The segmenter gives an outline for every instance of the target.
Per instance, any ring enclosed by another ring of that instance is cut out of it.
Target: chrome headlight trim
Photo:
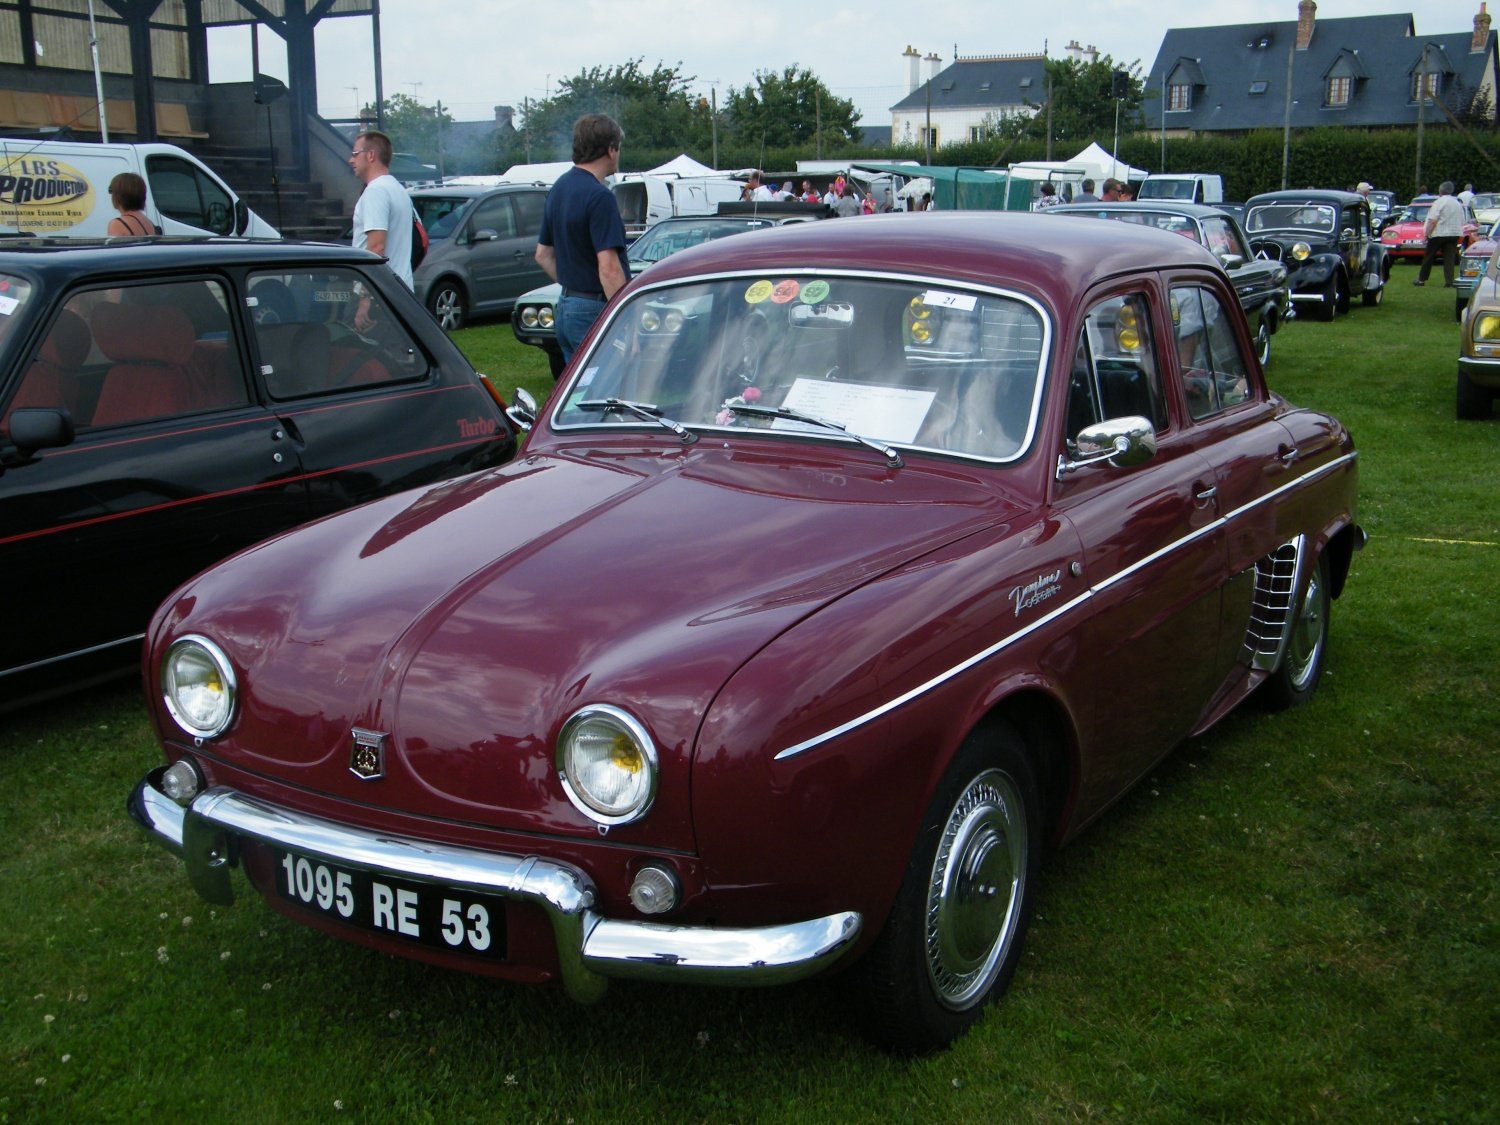
[[[172,643],[163,656],[160,674],[160,685],[163,701],[173,719],[183,730],[197,739],[212,739],[223,733],[234,720],[237,709],[237,678],[232,664],[222,649],[208,638],[198,635],[185,635]],[[183,661],[191,654],[202,660],[196,669],[190,669]],[[198,688],[202,694],[200,698],[186,699],[185,692]],[[208,681],[216,676],[217,686],[210,685]]]
[[[570,802],[583,814],[603,826],[621,825],[640,819],[649,811],[657,791],[659,772],[659,757],[653,741],[642,723],[623,709],[607,704],[592,704],[579,709],[563,724],[557,742],[555,764],[561,784]],[[624,738],[638,760],[639,777],[625,799],[612,801],[597,791],[590,790],[584,766],[591,763],[579,761],[582,749],[577,740],[586,730],[601,728]]]

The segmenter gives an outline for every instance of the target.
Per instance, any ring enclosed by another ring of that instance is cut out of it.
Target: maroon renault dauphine
[[[1026,214],[885,215],[755,233],[685,251],[645,271],[608,308],[543,411],[529,403],[527,444],[513,463],[338,514],[236,556],[177,589],[152,621],[144,670],[166,758],[131,794],[132,815],[185,861],[190,882],[210,902],[230,903],[236,865],[276,910],[354,942],[450,967],[528,982],[559,981],[577,1000],[597,999],[611,977],[747,985],[846,970],[869,1033],[902,1050],[933,1049],[964,1031],[1013,976],[1035,899],[1041,852],[1074,836],[1184,737],[1203,731],[1250,695],[1286,707],[1311,695],[1325,665],[1330,610],[1364,536],[1356,521],[1357,454],[1342,424],[1269,393],[1233,287],[1212,255],[1186,239],[1125,224],[1065,224]]]

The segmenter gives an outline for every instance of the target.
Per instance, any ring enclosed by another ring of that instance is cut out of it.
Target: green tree
[[[524,107],[522,129],[533,161],[570,159],[572,127],[577,118],[589,113],[606,113],[619,122],[625,134],[626,167],[629,153],[708,148],[709,119],[688,87],[697,79],[681,73],[680,68],[657,64],[650,72],[643,69],[642,60],[635,59],[618,66],[592,68],[561,81],[555,96]]]
[[[852,101],[836,97],[811,71],[793,64],[780,72],[757,71],[753,83],[729,92],[726,107],[731,131],[741,142],[771,148],[821,144],[834,149],[851,144],[857,140],[859,116]]]
[[[1035,112],[1030,116],[1010,115],[986,122],[993,138],[1009,143],[1030,139],[1046,140],[1049,124],[1048,103],[1050,99],[1050,126],[1052,141],[1075,147],[1096,139],[1108,149],[1115,135],[1117,99],[1119,104],[1119,133],[1122,138],[1142,128],[1141,106],[1145,95],[1138,62],[1125,67],[1105,55],[1090,63],[1077,59],[1046,60],[1047,88],[1041,102],[1026,101]],[[1121,85],[1116,82],[1116,73],[1122,74]],[[1116,98],[1117,89],[1123,96]]]
[[[427,163],[437,164],[441,138],[453,124],[453,120],[446,110],[439,112],[436,106],[424,104],[405,94],[397,94],[383,102],[383,129],[391,138],[394,150],[410,153]],[[372,105],[365,108],[370,114],[375,110]]]

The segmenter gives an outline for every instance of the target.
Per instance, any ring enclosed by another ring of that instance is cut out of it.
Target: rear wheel
[[[903,1052],[931,1051],[947,1045],[980,1017],[985,1006],[1004,991],[1015,971],[1033,907],[1041,846],[1041,809],[1034,771],[1019,735],[1007,724],[995,723],[976,731],[966,742],[941,782],[926,814],[889,919],[879,938],[851,975],[859,1002],[870,1011],[868,1035],[887,1046]]]
[[[455,281],[444,280],[437,283],[430,292],[428,300],[429,309],[445,331],[453,331],[463,327],[467,317],[466,297],[463,290]]]
[[[1368,307],[1376,307],[1382,304],[1385,291],[1384,285],[1373,289],[1368,287],[1362,292],[1361,297],[1362,304]]]
[[[1295,610],[1285,651],[1277,668],[1263,685],[1263,698],[1272,709],[1281,710],[1303,703],[1315,691],[1322,674],[1328,639],[1331,599],[1326,556],[1320,556],[1312,570]]]

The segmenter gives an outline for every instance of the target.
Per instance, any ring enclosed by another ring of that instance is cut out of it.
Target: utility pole
[[[717,127],[716,87],[711,85],[710,95],[712,150],[712,165],[717,170],[719,163],[719,149]]]
[[[435,103],[436,110],[435,123],[437,134],[437,160],[439,175],[438,179],[440,184],[445,177],[444,164],[443,117],[443,108],[439,98]]]
[[[1283,162],[1281,184],[1281,189],[1286,190],[1289,185],[1289,170],[1290,136],[1293,102],[1293,77],[1296,43],[1294,38],[1288,47],[1284,117]]]
[[[1424,44],[1420,57],[1417,78],[1418,87],[1417,92],[1418,110],[1414,194],[1421,189],[1425,122],[1425,109],[1428,99],[1428,53],[1431,47],[1431,42]]]

